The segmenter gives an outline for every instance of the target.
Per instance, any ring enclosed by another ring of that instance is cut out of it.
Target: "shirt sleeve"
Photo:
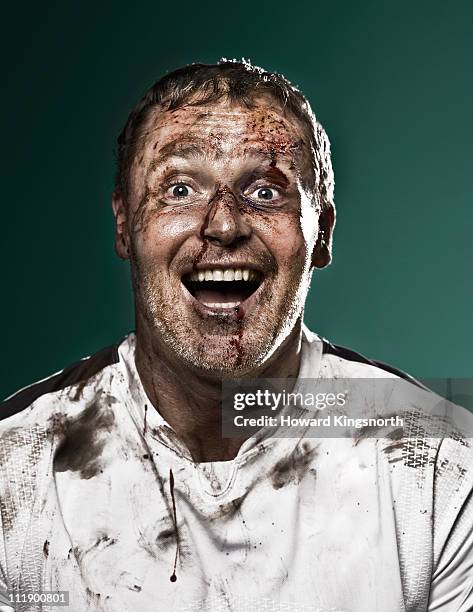
[[[15,609],[13,607],[8,605],[8,599],[6,595],[8,588],[9,588],[6,567],[6,554],[5,547],[3,526],[1,512],[0,513],[0,612],[11,612]]]
[[[473,453],[470,446],[473,442],[470,438],[461,442],[449,440],[445,445],[437,460],[436,480],[434,487],[434,523],[433,527],[434,551],[434,572],[432,578],[428,612],[471,612],[473,608]]]

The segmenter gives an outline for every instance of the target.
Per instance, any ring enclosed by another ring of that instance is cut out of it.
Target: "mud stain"
[[[2,525],[5,532],[10,531],[14,526],[19,509],[17,504],[16,497],[7,492],[0,497],[0,509],[2,520]]]
[[[218,510],[209,517],[210,522],[219,520],[230,520],[238,514],[241,510],[241,508],[249,492],[248,491],[240,497],[233,500],[225,504],[220,504]]]
[[[404,426],[402,436],[398,430],[394,430],[387,438],[391,438],[394,441],[383,448],[383,452],[388,458],[389,463],[394,463],[399,461],[403,462],[404,466],[416,469],[422,469],[428,465],[434,465],[436,460],[436,445],[431,438],[436,433],[425,429],[430,424],[424,420],[422,414],[415,411],[406,411],[404,414]]]
[[[272,469],[270,475],[274,489],[279,489],[291,483],[298,484],[308,471],[315,476],[316,474],[315,469],[310,469],[311,462],[317,456],[318,452],[317,447],[311,447],[308,442],[304,442],[301,447],[296,446],[292,453],[286,458],[279,460]]]
[[[404,465],[411,468],[423,468],[428,465],[433,465],[435,461],[435,457],[432,452],[432,448],[425,439],[419,438],[415,439],[406,439],[394,442],[383,449],[384,453],[389,456],[388,459],[389,463],[394,463],[402,460]],[[401,453],[397,456],[391,456],[396,453]]]
[[[156,542],[159,549],[165,551],[172,546],[176,546],[176,531],[173,525],[173,527],[164,530],[159,533],[156,539]]]
[[[54,463],[55,472],[62,472],[69,471],[78,472],[82,479],[89,479],[97,475],[102,467],[101,457],[107,440],[104,434],[111,432],[114,425],[115,415],[109,408],[96,401],[87,406],[81,414],[73,419],[63,417],[63,415],[51,417],[51,433],[61,436],[62,440],[56,452]]]
[[[102,594],[93,592],[90,588],[86,587],[86,594],[89,601],[93,602],[97,605],[99,604],[101,596],[101,595]]]
[[[111,536],[105,535],[101,535],[103,536],[98,537],[95,543],[92,547],[93,548],[100,548],[101,550],[116,543],[118,539],[114,538],[109,537]]]
[[[354,438],[353,446],[357,446],[359,442],[367,438],[386,438],[392,440],[400,440],[404,435],[404,427],[399,427],[393,430],[386,433],[382,433],[384,428],[379,426],[373,425],[361,427]],[[395,417],[395,414],[389,414],[382,417],[387,419],[391,417]]]

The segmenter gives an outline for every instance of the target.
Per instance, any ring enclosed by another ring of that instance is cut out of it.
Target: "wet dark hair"
[[[143,135],[149,113],[152,108],[159,106],[166,110],[173,110],[185,105],[199,106],[214,103],[225,97],[230,102],[251,107],[256,97],[269,94],[283,109],[288,110],[301,124],[308,137],[312,155],[313,174],[312,178],[314,191],[323,207],[333,203],[334,183],[329,140],[322,126],[316,120],[309,103],[302,93],[283,76],[252,65],[248,60],[239,61],[222,59],[216,64],[191,64],[178,69],[162,77],[147,91],[131,112],[117,142],[117,163],[116,186],[126,198],[128,191],[128,184],[130,168],[137,152],[140,139]]]

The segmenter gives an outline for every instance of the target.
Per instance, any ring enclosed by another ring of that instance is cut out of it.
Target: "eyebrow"
[[[157,157],[153,158],[150,163],[149,172],[155,170],[169,159],[173,157],[188,158],[198,158],[208,155],[208,141],[200,138],[194,138],[185,137],[178,140],[170,142],[161,148]],[[213,155],[217,157],[221,156],[223,152],[221,148],[216,146],[213,151]]]
[[[179,139],[165,144],[160,150],[158,155],[152,159],[148,168],[148,174],[153,172],[166,162],[170,158],[177,157],[185,159],[202,158],[210,154],[217,159],[223,156],[224,152],[222,148],[218,144],[214,144],[210,150],[209,149],[209,140],[196,137],[183,137]],[[289,154],[281,151],[273,152],[270,150],[257,148],[253,146],[248,146],[244,152],[243,156],[270,162],[274,161],[275,156],[281,158],[287,158]],[[302,150],[302,142],[300,141],[289,147],[292,151]]]

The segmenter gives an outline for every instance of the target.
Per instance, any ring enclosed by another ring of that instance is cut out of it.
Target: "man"
[[[330,262],[334,223],[333,180],[328,139],[302,94],[280,75],[269,73],[245,63],[223,61],[216,65],[191,65],[160,79],[134,108],[119,138],[117,183],[113,196],[117,254],[131,262],[137,329],[123,341],[11,397],[2,407],[1,513],[4,548],[0,555],[4,592],[68,591],[70,610],[216,610],[339,610],[362,611],[435,610],[464,612],[473,609],[472,508],[473,456],[469,441],[460,435],[434,439],[420,449],[428,458],[413,462],[417,448],[404,436],[394,441],[380,437],[356,439],[269,436],[264,427],[253,436],[223,437],[221,430],[221,380],[257,378],[301,379],[404,378],[401,373],[326,342],[303,327],[303,311],[312,273]]]

